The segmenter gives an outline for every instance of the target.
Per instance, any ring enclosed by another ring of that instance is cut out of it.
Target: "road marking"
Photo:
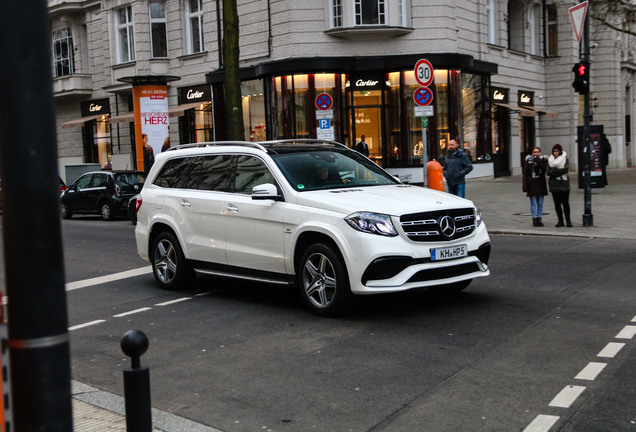
[[[184,301],[192,299],[192,297],[183,297],[185,298],[181,298],[164,302],[162,303],[155,304],[155,306],[165,306]]]
[[[141,308],[134,310],[130,311],[115,315],[112,316],[116,318],[125,316],[142,312],[152,309],[149,307],[143,307],[145,308]]]
[[[559,416],[544,415],[540,414],[522,431],[525,432],[545,432],[549,431],[552,426],[559,420]]]
[[[68,328],[69,331],[71,331],[94,325],[105,322],[107,320],[96,320],[81,324]]]
[[[636,322],[636,316],[634,316],[631,321],[632,322]]]
[[[66,291],[71,291],[92,286],[115,281],[132,277],[152,273],[152,266],[148,266],[140,268],[125,271],[109,275],[97,277],[80,281],[72,282],[66,284]]]
[[[569,408],[574,402],[581,394],[587,387],[581,386],[577,386],[567,385],[549,404],[549,406],[556,407],[565,408]]]
[[[591,362],[576,376],[575,375],[575,379],[587,380],[591,381],[595,380],[598,375],[607,365],[607,363]]]
[[[625,343],[621,343],[609,342],[597,355],[597,357],[614,358],[618,353],[625,345]]]
[[[615,338],[620,339],[632,339],[636,333],[636,326],[634,326],[626,325],[615,337]]]

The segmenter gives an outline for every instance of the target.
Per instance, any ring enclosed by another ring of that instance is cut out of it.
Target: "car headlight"
[[[480,210],[476,207],[474,208],[475,216],[475,226],[478,227],[482,223],[482,219]]]
[[[357,230],[362,232],[392,237],[398,235],[389,215],[366,212],[357,212],[345,217],[345,220],[350,226]]]

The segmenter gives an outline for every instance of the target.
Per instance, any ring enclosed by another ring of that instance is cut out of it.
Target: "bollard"
[[[129,330],[123,336],[120,343],[121,348],[124,353],[131,358],[131,368],[123,370],[124,380],[124,388],[126,423],[126,428],[127,432],[152,432],[152,426],[150,387],[149,368],[140,366],[140,356],[144,354],[148,349],[149,343],[147,336],[140,330]]]
[[[438,161],[432,160],[427,163],[428,183],[428,187],[435,190],[444,191],[443,180],[443,171],[442,166]]]

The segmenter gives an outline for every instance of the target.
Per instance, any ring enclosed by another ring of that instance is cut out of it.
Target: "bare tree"
[[[223,56],[224,84],[225,104],[227,116],[227,126],[228,136],[230,140],[245,140],[243,121],[241,90],[241,84],[239,72],[239,21],[237,7],[237,0],[223,0]]]
[[[636,32],[633,25],[636,24],[636,3],[632,0],[597,0],[595,1],[590,1],[590,8],[588,11],[590,18],[598,24],[622,33],[636,36]]]

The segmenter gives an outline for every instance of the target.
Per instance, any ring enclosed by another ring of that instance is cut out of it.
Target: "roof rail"
[[[182,144],[171,147],[166,151],[190,148],[224,146],[241,146],[255,148],[265,152],[267,151],[263,146],[258,143],[243,141],[216,141],[214,142],[206,142],[194,143]]]
[[[292,144],[296,143],[301,144],[318,144],[322,143],[327,144],[348,148],[347,146],[339,142],[334,141],[330,140],[318,139],[312,139],[301,138],[297,139],[286,139],[266,141],[261,141],[257,143],[265,145],[276,144]]]

